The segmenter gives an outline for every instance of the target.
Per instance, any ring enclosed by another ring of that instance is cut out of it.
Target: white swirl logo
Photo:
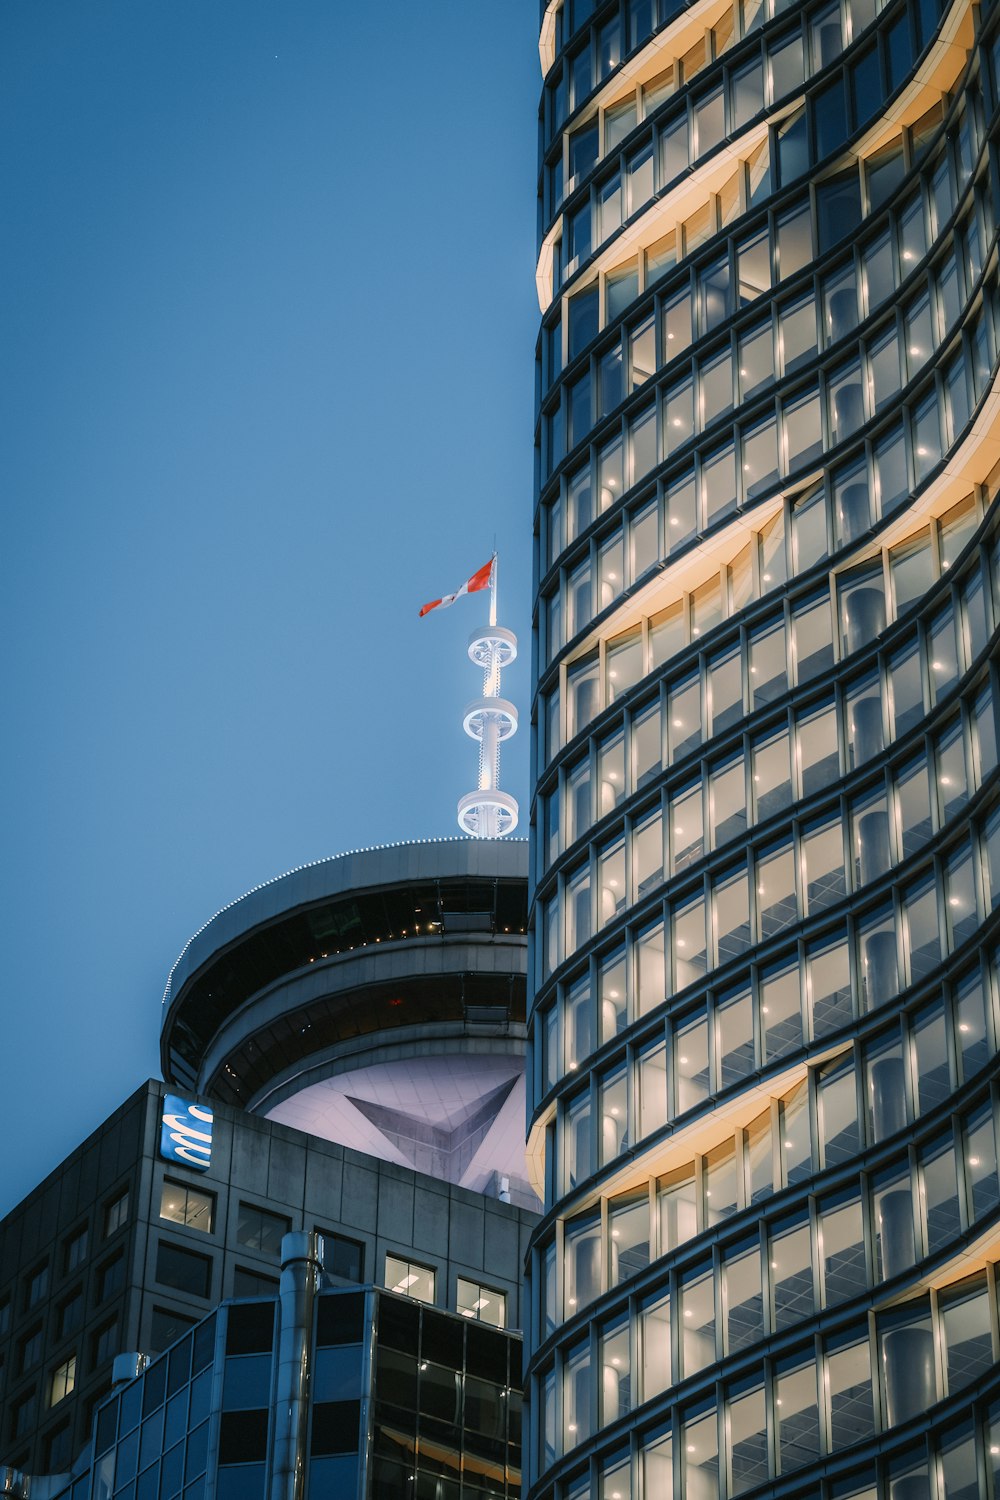
[[[161,1136],[161,1155],[167,1160],[181,1162],[200,1170],[208,1170],[211,1158],[213,1111],[205,1106],[182,1100],[176,1096],[168,1095],[164,1097]]]

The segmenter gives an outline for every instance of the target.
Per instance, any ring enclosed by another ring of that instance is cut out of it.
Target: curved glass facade
[[[530,1500],[722,1500],[748,1494],[904,1500],[968,1500],[1000,1494],[998,1039],[1000,1035],[1000,299],[995,205],[1000,181],[1000,5],[941,0],[554,1],[542,8],[539,207],[533,844],[528,1158],[546,1210],[531,1247],[525,1473]]]

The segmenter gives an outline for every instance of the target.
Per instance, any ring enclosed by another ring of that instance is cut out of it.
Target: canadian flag
[[[487,589],[491,585],[495,555],[454,593],[434,600],[424,605],[418,613],[421,618],[430,612],[436,609],[450,606],[459,598],[467,594]]]

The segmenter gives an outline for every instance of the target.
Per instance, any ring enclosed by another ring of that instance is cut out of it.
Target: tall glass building
[[[752,1494],[843,1500],[961,1500],[1000,1494],[998,1027],[1000,1023],[1000,682],[1000,339],[996,215],[1000,176],[1000,5],[938,0],[549,0],[541,19],[538,401],[529,1162],[546,1211],[532,1238],[525,1494],[532,1500],[712,1500]]]

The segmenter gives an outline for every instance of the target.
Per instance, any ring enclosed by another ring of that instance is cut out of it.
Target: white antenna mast
[[[518,821],[518,805],[515,798],[499,789],[500,744],[516,732],[518,725],[517,710],[513,704],[500,696],[501,669],[517,657],[517,640],[513,632],[497,625],[497,589],[498,557],[494,550],[490,580],[490,608],[488,629],[473,632],[468,645],[468,656],[484,673],[482,696],[467,706],[464,717],[464,729],[470,737],[479,741],[479,773],[477,789],[464,795],[459,801],[457,811],[459,828],[477,839],[501,837],[514,831]]]

